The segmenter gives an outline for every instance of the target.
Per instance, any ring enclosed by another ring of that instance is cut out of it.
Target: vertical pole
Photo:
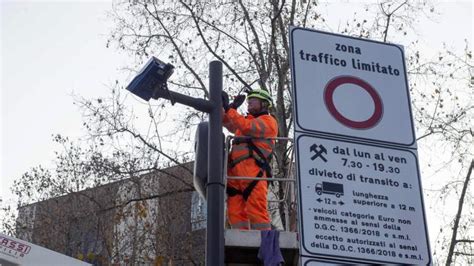
[[[224,199],[223,166],[222,120],[222,63],[219,61],[212,61],[209,66],[210,76],[209,80],[210,100],[213,106],[212,110],[209,114],[208,166],[207,201],[208,206],[207,221],[206,254],[206,265],[211,266],[219,266],[224,265]]]

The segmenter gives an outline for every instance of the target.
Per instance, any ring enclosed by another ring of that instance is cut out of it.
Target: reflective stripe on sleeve
[[[270,139],[253,139],[253,142],[256,144],[269,146],[268,147],[260,147],[257,145],[256,146],[262,153],[267,159],[271,154],[274,147],[274,142]],[[232,152],[237,152],[248,151],[249,148],[247,143],[239,143],[241,144],[233,145],[232,148]]]
[[[250,135],[252,136],[256,136],[257,131],[257,127],[256,123],[257,123],[256,121],[258,120],[255,119],[251,121],[250,126],[251,126],[250,131]]]
[[[259,137],[264,138],[265,136],[266,126],[262,120],[258,119],[256,119],[256,121],[260,127],[260,131],[261,131],[259,135]],[[257,133],[256,131],[255,133]]]

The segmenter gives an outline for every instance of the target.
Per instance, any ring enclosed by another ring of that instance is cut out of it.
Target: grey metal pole
[[[172,99],[176,102],[181,104],[195,108],[196,110],[205,112],[210,113],[214,107],[212,103],[209,101],[202,99],[192,97],[175,92],[171,91],[166,91],[162,89],[158,89],[154,91],[154,95],[155,99],[162,98],[170,100]]]
[[[222,131],[222,63],[219,61],[211,61],[209,68],[210,74],[209,83],[210,101],[214,107],[209,114],[208,169],[207,198],[208,209],[207,218],[206,258],[206,265],[211,266],[217,266],[224,265],[224,199],[223,166],[223,154]]]

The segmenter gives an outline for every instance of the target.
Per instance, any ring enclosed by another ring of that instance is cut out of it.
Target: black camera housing
[[[153,56],[152,56],[143,68],[129,84],[126,88],[128,90],[139,97],[149,102],[150,98],[156,99],[159,97],[153,97],[155,89],[160,89],[167,90],[167,81],[169,77],[173,74],[174,70],[174,66],[170,64],[165,63]]]

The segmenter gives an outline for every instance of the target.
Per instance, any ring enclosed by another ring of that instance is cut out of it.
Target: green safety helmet
[[[268,102],[270,108],[271,107],[272,107],[273,102],[271,96],[268,91],[261,89],[256,89],[258,90],[253,90],[249,93],[247,97],[248,99],[253,98],[257,98]]]

